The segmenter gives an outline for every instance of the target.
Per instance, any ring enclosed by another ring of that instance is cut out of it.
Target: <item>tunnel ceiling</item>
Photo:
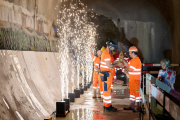
[[[120,26],[124,29],[126,36],[127,39],[134,45],[138,47],[140,52],[142,51],[142,55],[145,61],[143,62],[159,62],[162,58],[167,57],[171,59],[172,40],[171,33],[170,29],[169,28],[170,21],[171,21],[167,5],[168,4],[168,0],[163,1],[165,2],[160,1],[148,0],[92,0],[90,1],[84,1],[87,5],[89,9],[94,9],[91,11],[95,11],[98,15],[102,15],[107,17],[113,20],[114,23],[117,27],[117,19],[120,19]],[[134,41],[136,38],[136,44]],[[164,55],[167,54],[168,52],[168,55]]]
[[[133,5],[139,3],[137,2],[145,3],[149,2],[150,3],[157,9],[158,9],[167,21],[169,24],[172,20],[172,14],[171,16],[172,10],[173,2],[176,3],[173,1],[179,2],[176,0],[81,0],[85,3],[91,8],[95,7],[97,3],[103,6],[112,7],[115,13],[117,12],[116,9],[120,9],[118,8],[122,7],[119,3],[123,4],[123,5],[124,12],[128,13],[128,10],[126,9],[129,9],[125,7],[128,7],[124,5],[124,4],[131,5],[135,7],[139,7],[140,6],[135,6]],[[108,11],[101,11],[103,14],[104,15],[108,13]],[[129,12],[133,12],[134,11],[129,11]],[[97,10],[96,12],[98,12]]]
[[[170,9],[170,6],[172,6],[172,0],[170,3],[170,0],[83,0],[84,3],[86,3],[90,10],[91,9],[93,8],[94,11],[100,14],[104,15],[113,19],[119,18],[122,19],[131,19],[145,21],[150,21],[154,19],[149,19],[149,16],[151,17],[153,16],[148,15],[147,13],[148,9],[155,9],[159,11],[162,16],[166,19],[169,24],[171,20],[172,19],[170,14],[172,9]],[[143,12],[142,10],[143,8]]]

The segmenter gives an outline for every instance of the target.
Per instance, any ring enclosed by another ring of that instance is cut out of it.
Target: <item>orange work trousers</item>
[[[140,96],[140,80],[137,80],[129,79],[129,83],[130,95],[130,100],[138,102],[142,100],[142,98]]]
[[[99,72],[95,71],[93,73],[93,87],[95,90],[98,86],[98,73]]]
[[[114,80],[116,77],[115,66],[112,71],[112,74]]]
[[[113,73],[109,72],[109,76],[107,77],[107,81],[102,81],[103,83],[103,106],[107,107],[111,106],[111,88],[113,77],[111,74]],[[100,76],[104,76],[104,74],[100,73],[99,72]]]
[[[103,98],[103,83],[102,83],[100,75],[102,73],[99,73],[98,77],[99,89],[100,87],[101,98]]]
[[[111,71],[112,79],[111,89],[113,89],[113,81],[116,76],[115,70],[115,66]]]

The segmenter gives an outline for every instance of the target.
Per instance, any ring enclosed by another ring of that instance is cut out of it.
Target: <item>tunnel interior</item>
[[[112,40],[117,44],[120,51],[124,49],[127,53],[129,47],[133,45],[138,48],[138,54],[143,64],[144,63],[160,63],[161,59],[165,58],[169,59],[172,63],[179,64],[180,62],[179,50],[180,28],[180,17],[179,13],[180,9],[180,1],[176,0],[90,0],[84,0],[80,1],[76,0],[57,0],[44,2],[43,0],[0,0],[0,64],[1,70],[0,74],[1,78],[0,83],[1,84],[0,91],[1,100],[0,101],[1,108],[0,119],[42,119],[46,116],[50,115],[55,109],[55,102],[60,101],[64,98],[68,97],[68,93],[74,92],[74,89],[79,89],[79,84],[83,84],[83,87],[91,81],[93,65],[90,55],[90,47],[93,43],[95,52],[105,46],[108,40]],[[176,71],[177,76],[176,77],[175,90],[179,92],[180,91],[179,84],[179,67],[173,67],[172,69]]]

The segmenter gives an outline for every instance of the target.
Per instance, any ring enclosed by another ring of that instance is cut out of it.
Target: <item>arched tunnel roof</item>
[[[86,1],[87,5],[89,9],[94,9],[91,11],[95,11],[98,15],[103,15],[111,19],[117,27],[117,20],[120,19],[120,27],[124,29],[125,35],[128,40],[134,45],[138,47],[142,53],[144,60],[143,62],[157,62],[155,63],[161,62],[159,61],[165,57],[165,55],[163,54],[172,53],[166,51],[171,51],[172,47],[172,42],[170,30],[168,25],[166,21],[158,9],[157,9],[147,0],[93,0],[91,1]]]

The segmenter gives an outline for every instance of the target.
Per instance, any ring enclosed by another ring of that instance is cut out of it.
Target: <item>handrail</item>
[[[163,107],[163,117],[165,117],[165,110],[175,119],[179,119],[180,111],[179,103],[180,101],[180,93],[172,89],[168,86],[162,82],[156,79],[156,78],[149,74],[146,74],[146,95],[149,95],[149,100],[143,100],[145,101],[143,102],[148,101],[150,102],[146,103],[146,112],[149,109],[150,112],[152,110],[154,113],[153,109],[155,109],[156,108],[151,108],[155,101],[151,101],[151,99],[152,97],[156,99]],[[141,89],[141,93],[144,97],[144,94]],[[150,114],[149,113],[148,117],[151,118]],[[147,104],[151,105],[151,107],[150,108]],[[173,98],[177,100],[175,100],[171,99]]]
[[[157,63],[143,63],[142,66],[145,67],[161,67],[161,65]],[[147,70],[143,70],[142,73],[143,74],[149,73],[150,74],[158,74],[159,72],[160,71]],[[171,66],[174,67],[179,67],[180,65],[180,64],[178,64],[172,63]]]
[[[144,63],[141,65],[146,66],[153,66],[160,67],[162,65],[155,63]],[[175,67],[180,66],[180,64],[171,64],[171,66]]]

